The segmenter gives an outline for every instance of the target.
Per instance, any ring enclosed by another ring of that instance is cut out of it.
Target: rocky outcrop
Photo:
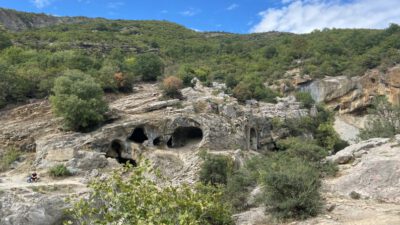
[[[49,197],[45,195],[37,193],[25,193],[25,195],[37,195],[35,196],[28,196],[26,200],[22,200],[21,197],[24,193],[19,193],[16,195],[10,192],[8,192],[0,197],[1,201],[0,206],[0,224],[5,225],[18,225],[22,224],[33,225],[51,225],[62,224],[64,219],[65,219],[63,210],[66,209],[67,205],[64,201],[62,196],[51,196]]]
[[[30,13],[20,12],[13,10],[8,9],[0,8],[0,23],[7,29],[13,31],[22,31],[28,29],[35,28],[39,28],[46,27],[63,23],[76,23],[83,22],[89,20],[88,18],[80,17],[57,17],[49,15],[43,14],[36,14]]]
[[[400,203],[400,192],[397,190],[400,185],[400,136],[396,136],[396,140],[392,141],[386,138],[375,138],[352,145],[339,152],[335,155],[328,157],[328,160],[341,164],[341,169],[340,176],[334,179],[328,180],[326,184],[326,189],[348,197],[351,193],[355,193],[364,199],[372,199],[392,203]]]
[[[300,79],[295,77],[292,81],[300,90],[309,92],[316,102],[325,102],[332,108],[336,109],[341,113],[346,113],[353,112],[366,107],[370,104],[373,97],[380,95],[386,95],[391,103],[400,104],[400,65],[389,69],[385,72],[374,69],[367,72],[363,76],[351,77],[342,76],[334,77],[328,77],[321,79],[311,81],[304,79],[308,82],[296,82]]]

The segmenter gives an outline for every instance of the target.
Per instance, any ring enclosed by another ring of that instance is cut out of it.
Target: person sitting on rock
[[[35,172],[33,172],[28,179],[29,184],[30,183],[35,182],[37,182],[39,178],[38,177],[37,173]]]
[[[37,181],[38,177],[36,172],[33,172],[31,176],[31,177],[33,181]]]

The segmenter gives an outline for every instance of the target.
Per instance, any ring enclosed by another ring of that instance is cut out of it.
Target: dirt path
[[[87,186],[78,180],[82,179],[80,177],[76,177],[68,178],[60,180],[50,180],[47,178],[42,178],[36,183],[28,183],[27,180],[27,176],[21,175],[16,175],[4,176],[4,173],[3,176],[0,176],[1,183],[0,184],[0,190],[8,190],[16,188],[23,188],[34,187],[58,185],[63,186],[73,186],[83,188]]]

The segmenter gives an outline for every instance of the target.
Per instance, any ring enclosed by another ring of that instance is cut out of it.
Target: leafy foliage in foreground
[[[222,193],[220,189],[216,187],[199,184],[194,187],[183,185],[178,187],[170,184],[165,186],[159,187],[152,181],[145,177],[145,173],[151,172],[147,166],[140,166],[133,169],[129,167],[116,171],[108,178],[104,180],[96,180],[90,184],[91,191],[87,199],[82,199],[74,205],[72,209],[68,211],[69,215],[73,217],[79,225],[84,225],[93,224],[97,225],[116,224],[127,224],[136,225],[159,224],[172,225],[179,224],[202,225],[234,225],[231,216],[230,207],[221,201]],[[64,224],[69,224],[67,220]]]
[[[94,79],[87,75],[79,71],[68,71],[64,76],[60,77],[55,81],[54,94],[50,98],[54,112],[63,118],[66,128],[74,130],[86,130],[100,123],[104,120],[104,114],[107,110],[107,105],[103,100],[103,92],[99,85],[95,83]]]

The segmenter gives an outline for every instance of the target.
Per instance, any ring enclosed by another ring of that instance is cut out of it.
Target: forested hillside
[[[229,87],[243,93],[243,99],[250,98],[264,99],[269,94],[260,85],[264,82],[271,82],[284,76],[286,71],[297,68],[304,74],[316,77],[345,75],[350,76],[362,75],[367,69],[378,68],[384,70],[400,61],[400,26],[393,24],[382,30],[350,29],[328,29],[301,35],[275,32],[245,35],[211,32],[196,32],[174,23],[162,21],[133,21],[79,18],[75,20],[70,18],[64,23],[49,23],[43,28],[34,28],[37,15],[5,10],[11,18],[22,17],[31,24],[18,32],[12,31],[3,26],[0,35],[0,106],[33,98],[42,98],[49,94],[55,78],[61,75],[67,70],[75,69],[91,75],[107,91],[125,91],[138,80],[150,81],[162,76],[175,75],[180,77],[187,86],[191,78],[195,76],[207,83],[215,80],[226,81]],[[145,78],[152,73],[157,76]]]

